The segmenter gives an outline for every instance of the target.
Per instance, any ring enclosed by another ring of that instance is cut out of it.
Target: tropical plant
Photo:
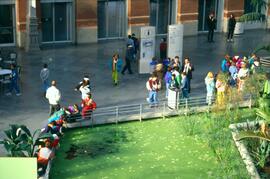
[[[31,134],[30,130],[24,125],[20,125],[12,124],[11,126],[10,124],[10,129],[4,131],[6,138],[0,141],[0,144],[4,145],[4,147],[10,156],[15,157],[31,157],[33,156],[35,151],[35,147],[40,144],[40,139],[52,138],[52,134],[48,133],[46,133],[42,134],[40,129],[35,130],[33,134]]]
[[[265,14],[262,13],[258,11],[259,7],[262,9],[266,10],[268,5],[268,4],[269,3],[264,0],[250,0],[251,5],[254,7],[256,7],[256,12],[252,12],[248,13],[245,14],[240,17],[239,16],[238,22],[245,22],[249,21],[264,20],[265,18]]]

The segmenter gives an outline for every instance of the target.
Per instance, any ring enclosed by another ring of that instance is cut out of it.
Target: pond
[[[149,178],[175,178],[179,177],[184,178],[210,178],[216,170],[218,163],[214,154],[207,145],[207,141],[203,140],[197,136],[187,136],[183,128],[181,119],[161,119],[139,123],[137,122],[115,125],[103,126],[92,128],[86,128],[67,131],[61,141],[61,146],[53,163],[51,174],[51,178]]]

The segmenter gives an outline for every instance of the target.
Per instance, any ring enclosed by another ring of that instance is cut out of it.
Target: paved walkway
[[[20,51],[18,55],[18,62],[22,67],[22,73],[20,85],[22,90],[22,96],[6,96],[0,93],[0,131],[6,129],[10,123],[24,124],[28,126],[32,129],[39,128],[46,123],[49,109],[47,100],[42,97],[41,84],[39,73],[44,62],[48,63],[50,71],[50,80],[55,79],[62,94],[62,98],[61,105],[66,105],[80,102],[80,94],[73,90],[75,86],[82,78],[84,74],[89,74],[92,85],[94,99],[97,103],[98,107],[129,104],[145,102],[147,92],[144,86],[149,75],[138,75],[134,62],[132,68],[135,73],[132,75],[127,74],[120,77],[120,85],[116,87],[112,85],[111,74],[108,63],[113,53],[117,52],[123,57],[125,42],[119,40],[117,41],[109,41],[86,45],[63,47],[57,47],[48,49],[44,49],[38,54],[30,54]],[[226,53],[232,54],[249,55],[252,50],[261,45],[269,43],[270,39],[270,33],[264,30],[255,30],[245,32],[245,34],[235,38],[235,43],[227,43],[224,34],[215,34],[215,43],[206,43],[206,34],[184,38],[184,56],[189,56],[195,67],[194,78],[192,81],[192,91],[191,96],[205,95],[204,78],[208,71],[218,72],[220,61]],[[164,91],[161,91],[160,97],[164,98]],[[0,132],[0,137],[4,134]]]

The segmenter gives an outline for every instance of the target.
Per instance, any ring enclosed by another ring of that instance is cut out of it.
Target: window
[[[14,43],[14,32],[15,28],[14,23],[13,6],[14,5],[0,5],[0,44],[9,44]]]

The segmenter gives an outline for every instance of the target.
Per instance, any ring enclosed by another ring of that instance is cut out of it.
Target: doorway
[[[125,35],[126,25],[125,20],[127,19],[126,16],[125,11],[126,7],[125,2],[124,0],[98,0],[98,38],[99,40],[106,39],[112,39],[123,38]]]
[[[207,21],[208,17],[210,13],[214,13],[216,18],[218,19],[218,7],[219,5],[218,0],[199,0],[199,10],[198,27],[198,31],[206,31],[208,30]]]
[[[41,23],[42,37],[42,41],[43,43],[62,42],[71,42],[72,26],[71,27],[72,15],[72,8],[71,10],[72,5],[71,3],[63,2],[60,2],[56,3],[41,3]]]
[[[168,26],[168,25],[175,24],[177,15],[176,16],[177,8],[176,10],[177,5],[177,1],[175,0],[150,0],[150,25],[156,27],[156,34],[160,34],[159,35],[163,34],[167,34]]]

